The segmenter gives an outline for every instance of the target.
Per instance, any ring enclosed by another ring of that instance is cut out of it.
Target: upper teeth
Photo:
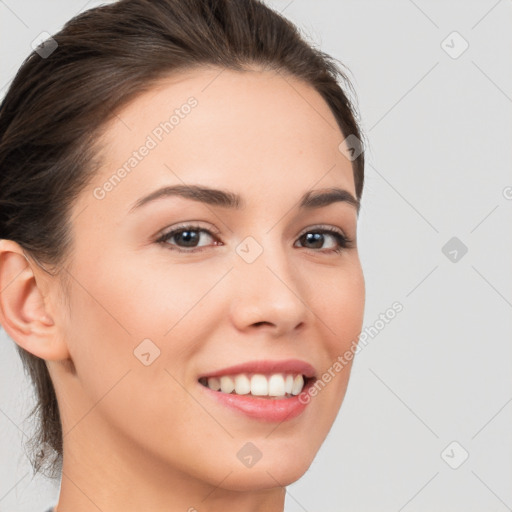
[[[278,373],[269,375],[259,374],[253,374],[251,377],[246,374],[240,374],[232,376],[211,377],[207,379],[207,386],[214,391],[220,391],[226,393],[230,393],[234,392],[240,395],[251,394],[257,396],[285,396],[286,394],[297,395],[302,391],[304,384],[304,379],[301,374],[295,375]]]

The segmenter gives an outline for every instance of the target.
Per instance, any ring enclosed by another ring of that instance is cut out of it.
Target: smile
[[[246,395],[261,397],[276,398],[289,398],[298,395],[303,389],[307,378],[300,374],[290,374],[276,373],[267,375],[259,373],[254,374],[240,373],[235,375],[225,375],[199,379],[200,383],[212,390],[227,394]]]
[[[296,359],[289,359],[277,361],[265,360],[247,362],[205,373],[198,375],[198,385],[201,393],[206,399],[211,400],[223,409],[227,408],[237,414],[259,421],[274,422],[282,422],[291,420],[301,415],[306,408],[308,403],[300,399],[301,394],[307,393],[308,389],[313,385],[317,375],[315,368],[309,363]]]

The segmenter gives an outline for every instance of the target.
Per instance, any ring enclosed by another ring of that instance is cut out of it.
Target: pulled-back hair
[[[355,92],[340,62],[309,44],[292,23],[258,0],[121,0],[83,12],[72,19],[51,39],[30,54],[19,69],[1,105],[0,116],[0,238],[13,240],[48,273],[64,277],[60,271],[71,254],[72,244],[70,210],[80,193],[90,182],[100,165],[97,143],[101,130],[117,111],[158,81],[171,74],[204,66],[211,66],[242,71],[253,68],[269,69],[300,79],[314,88],[326,102],[335,118],[344,138],[351,135],[362,141],[357,112],[349,95]],[[37,417],[37,430],[30,442],[32,468],[51,478],[58,477],[62,462],[62,429],[56,395],[45,361],[16,345],[26,372],[32,380],[36,395],[36,404],[30,415]],[[364,151],[352,160],[356,197],[361,199],[364,177]]]

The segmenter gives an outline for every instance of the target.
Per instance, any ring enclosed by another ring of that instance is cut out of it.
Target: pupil
[[[183,231],[178,236],[184,240],[186,244],[190,244],[192,247],[194,241],[197,241],[197,235],[193,234],[196,232],[192,231]],[[189,243],[192,242],[192,244]]]
[[[324,236],[320,233],[310,233],[305,235],[308,242],[311,241],[316,242],[320,242],[320,246],[322,241],[321,237]]]

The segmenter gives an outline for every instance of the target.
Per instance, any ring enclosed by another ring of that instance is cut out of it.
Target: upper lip
[[[289,359],[285,360],[267,360],[251,361],[227,367],[201,375],[201,378],[217,377],[225,375],[234,375],[242,373],[249,373],[272,374],[278,373],[301,374],[308,378],[315,377],[316,372],[313,366],[307,362],[296,359]]]

